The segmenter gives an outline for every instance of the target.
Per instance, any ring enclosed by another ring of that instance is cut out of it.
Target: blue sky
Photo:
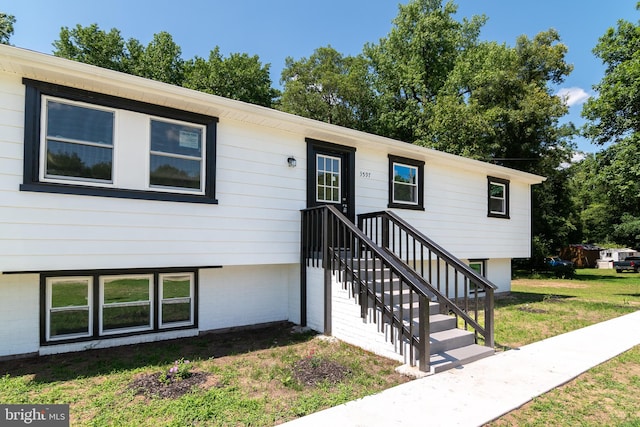
[[[84,0],[10,0],[0,6],[0,11],[14,15],[17,20],[11,43],[16,46],[51,54],[53,41],[58,38],[61,27],[96,23],[104,30],[117,28],[125,39],[132,37],[147,45],[155,32],[168,31],[181,48],[185,60],[196,55],[206,57],[216,44],[224,55],[234,52],[257,54],[263,63],[271,64],[272,81],[277,86],[286,56],[296,58],[307,57],[318,47],[330,45],[343,54],[358,55],[366,42],[375,43],[389,32],[393,18],[397,15],[399,2],[395,0],[326,0],[318,1],[296,0],[184,0],[180,2],[164,0],[112,0],[106,1]],[[592,50],[600,37],[620,19],[637,22],[636,0],[535,0],[458,0],[458,19],[484,13],[489,19],[481,34],[481,38],[514,45],[517,37],[522,34],[532,37],[540,31],[555,28],[568,48],[567,61],[574,65],[574,71],[557,90],[569,94],[570,114],[564,119],[580,126],[583,122],[580,116],[583,101],[595,94],[591,87],[602,79],[604,68],[599,59],[593,56]],[[600,149],[583,140],[577,140],[579,149],[591,152]]]

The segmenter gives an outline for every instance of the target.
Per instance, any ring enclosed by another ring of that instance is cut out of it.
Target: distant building
[[[560,256],[563,259],[572,261],[577,268],[596,268],[598,260],[601,256],[600,254],[601,248],[595,245],[587,244],[575,244],[565,248],[561,251]]]
[[[627,248],[611,248],[607,249],[600,249],[600,258],[598,261],[598,268],[613,268],[613,262],[618,261],[624,261],[627,257],[634,256],[639,256],[640,252]]]

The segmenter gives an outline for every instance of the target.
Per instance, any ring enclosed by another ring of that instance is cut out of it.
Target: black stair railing
[[[306,268],[311,267],[324,268],[325,302],[325,333],[331,334],[331,277],[333,273],[361,306],[361,317],[367,318],[369,309],[373,309],[373,320],[381,331],[385,324],[392,326],[390,339],[394,344],[397,340],[400,354],[404,354],[404,344],[408,344],[408,360],[412,366],[417,361],[420,370],[429,371],[430,348],[429,343],[429,306],[433,291],[423,279],[388,252],[374,242],[332,205],[302,210],[302,281],[306,282]]]
[[[388,250],[407,267],[421,277],[438,300],[442,311],[456,316],[458,327],[475,332],[476,343],[494,348],[494,324],[493,320],[494,304],[494,292],[496,286],[417,230],[393,212],[382,211],[358,215],[358,226],[372,241]]]

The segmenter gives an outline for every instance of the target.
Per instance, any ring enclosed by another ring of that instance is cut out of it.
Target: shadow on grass
[[[621,276],[625,273],[619,274],[612,270],[599,274],[579,274],[581,270],[577,270],[576,275],[572,278],[566,278],[567,281],[576,280],[589,282],[607,280],[623,280],[629,278]],[[516,280],[519,279],[546,280],[556,280],[561,279],[566,280],[556,276],[553,272],[545,271],[520,271],[522,270],[513,272],[512,279]],[[603,271],[602,269],[597,271]]]
[[[588,282],[607,280],[623,280],[628,279],[628,277],[624,277],[614,272],[610,274],[594,275],[578,275],[575,277],[581,281],[590,281]]]
[[[315,332],[301,333],[293,333],[292,324],[284,323],[257,329],[248,329],[232,332],[206,334],[201,336],[164,341],[61,354],[3,361],[0,362],[0,377],[5,375],[16,376],[33,375],[33,382],[44,383],[68,380],[85,377],[91,377],[157,365],[168,365],[183,357],[192,361],[204,360],[242,354],[254,351],[278,347],[283,347],[307,341],[315,336]]]
[[[533,293],[512,291],[507,295],[503,295],[495,297],[495,304],[496,308],[503,307],[547,301],[561,301],[566,299],[570,299],[576,297],[569,295],[549,295],[537,293]]]

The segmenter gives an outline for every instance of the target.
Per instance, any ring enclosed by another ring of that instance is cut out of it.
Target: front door
[[[355,217],[354,171],[355,161],[355,148],[325,142],[311,139],[307,139],[307,208],[326,205],[334,205],[348,218],[353,222]]]

